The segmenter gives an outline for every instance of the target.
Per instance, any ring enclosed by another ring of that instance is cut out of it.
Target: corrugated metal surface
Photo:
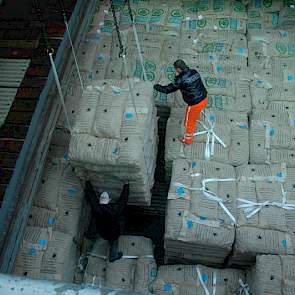
[[[17,90],[17,88],[1,88],[0,86],[0,128],[2,124],[3,124],[12,104],[16,94]]]
[[[29,59],[0,59],[0,87],[19,87],[22,80],[29,65],[30,61]]]
[[[23,79],[27,69],[30,63],[29,59],[0,59],[0,128],[2,124],[3,124],[12,104],[18,89]]]

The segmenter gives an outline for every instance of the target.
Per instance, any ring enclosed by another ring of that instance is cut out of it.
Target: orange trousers
[[[193,142],[193,136],[195,132],[197,125],[197,121],[199,120],[201,111],[205,108],[208,102],[208,98],[207,96],[204,100],[197,104],[192,106],[188,106],[186,110],[185,119],[185,123],[184,121],[185,128],[184,143],[188,144],[192,144]]]

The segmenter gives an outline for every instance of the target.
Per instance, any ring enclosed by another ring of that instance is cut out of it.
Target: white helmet
[[[99,204],[103,204],[105,205],[109,204],[109,203],[111,199],[108,193],[106,192],[102,192],[104,193],[101,193],[99,202],[101,203]]]

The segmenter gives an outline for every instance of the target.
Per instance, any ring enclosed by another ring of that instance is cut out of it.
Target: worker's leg
[[[208,101],[208,100],[207,96],[203,101],[198,104],[193,106],[189,106],[186,115],[186,120],[185,118],[186,124],[185,129],[186,129],[184,137],[184,143],[188,144],[192,144],[193,142],[193,137],[197,126],[197,122],[200,118],[200,114],[203,109],[205,108]]]
[[[120,252],[118,252],[118,246],[119,244],[118,239],[116,240],[109,241],[110,243],[110,250],[109,261],[112,262],[113,262],[119,259],[123,256],[123,254],[120,250]]]

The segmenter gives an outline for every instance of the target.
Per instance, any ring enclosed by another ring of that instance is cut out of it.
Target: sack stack
[[[253,294],[260,295],[268,294],[279,295],[295,294],[295,256],[289,255],[290,256],[272,255],[262,255],[256,257],[256,263],[247,273],[247,281]]]
[[[236,168],[237,176],[239,180],[237,186],[237,222],[236,235],[231,262],[235,265],[251,265],[255,260],[256,254],[280,254],[282,255],[295,254],[294,243],[294,231],[295,227],[294,208],[294,192],[293,183],[295,183],[295,173],[294,168],[288,168],[283,164],[275,165],[247,165]]]
[[[60,157],[65,154],[65,147],[51,145],[36,198],[33,201],[33,206],[30,213],[20,250],[16,260],[14,272],[16,274],[34,278],[72,282],[74,277],[75,268],[79,255],[79,249],[83,236],[87,229],[89,222],[89,215],[90,209],[84,198],[84,190],[69,161]],[[60,135],[55,133],[54,139]]]
[[[153,246],[151,240],[143,237],[131,236],[121,236],[119,239],[119,251],[123,251],[123,257],[120,259],[112,263],[108,262],[108,251],[109,249],[108,242],[101,239],[97,240],[91,252],[87,254],[88,262],[84,278],[84,283],[102,287],[108,287],[114,289],[120,289],[127,290],[131,292],[137,292],[148,293],[150,284],[156,278],[157,268],[153,255]]]
[[[159,267],[158,274],[156,279],[151,286],[152,292],[154,294],[164,295],[169,294],[169,295],[176,294],[182,295],[187,294],[215,294],[214,289],[217,294],[243,294],[243,288],[242,286],[245,281],[245,274],[243,271],[234,269],[217,269],[211,268],[201,265],[166,265]]]
[[[206,159],[236,166],[248,163],[249,155],[249,135],[247,115],[245,114],[235,112],[213,111],[206,111],[205,116],[201,114],[201,123],[198,123],[198,127],[196,133],[207,130],[208,132],[204,134],[196,135],[192,145],[184,145],[177,138],[183,136],[185,131],[184,127],[185,109],[172,109],[168,120],[166,134],[165,165],[168,178],[171,174],[172,161],[179,158],[188,159]],[[212,149],[212,140],[213,136],[215,144]],[[214,136],[212,132],[221,140],[220,141]]]
[[[235,231],[234,225],[236,217],[236,180],[235,171],[232,166],[224,164],[199,160],[188,161],[188,160],[174,160],[173,165],[171,183],[168,196],[165,233],[165,250],[166,262],[171,263],[204,263],[211,265],[222,265],[226,257],[230,252],[234,241]]]
[[[89,179],[95,188],[99,191],[107,191],[112,199],[116,200],[119,196],[124,183],[129,181],[130,189],[129,204],[142,205],[149,205],[151,200],[151,189],[153,185],[157,151],[157,124],[156,111],[152,99],[152,85],[147,82],[131,81],[133,89],[130,93],[127,81],[111,80],[106,80],[88,87],[84,92],[79,102],[79,109],[75,117],[69,150],[69,155],[78,176],[84,180]]]

